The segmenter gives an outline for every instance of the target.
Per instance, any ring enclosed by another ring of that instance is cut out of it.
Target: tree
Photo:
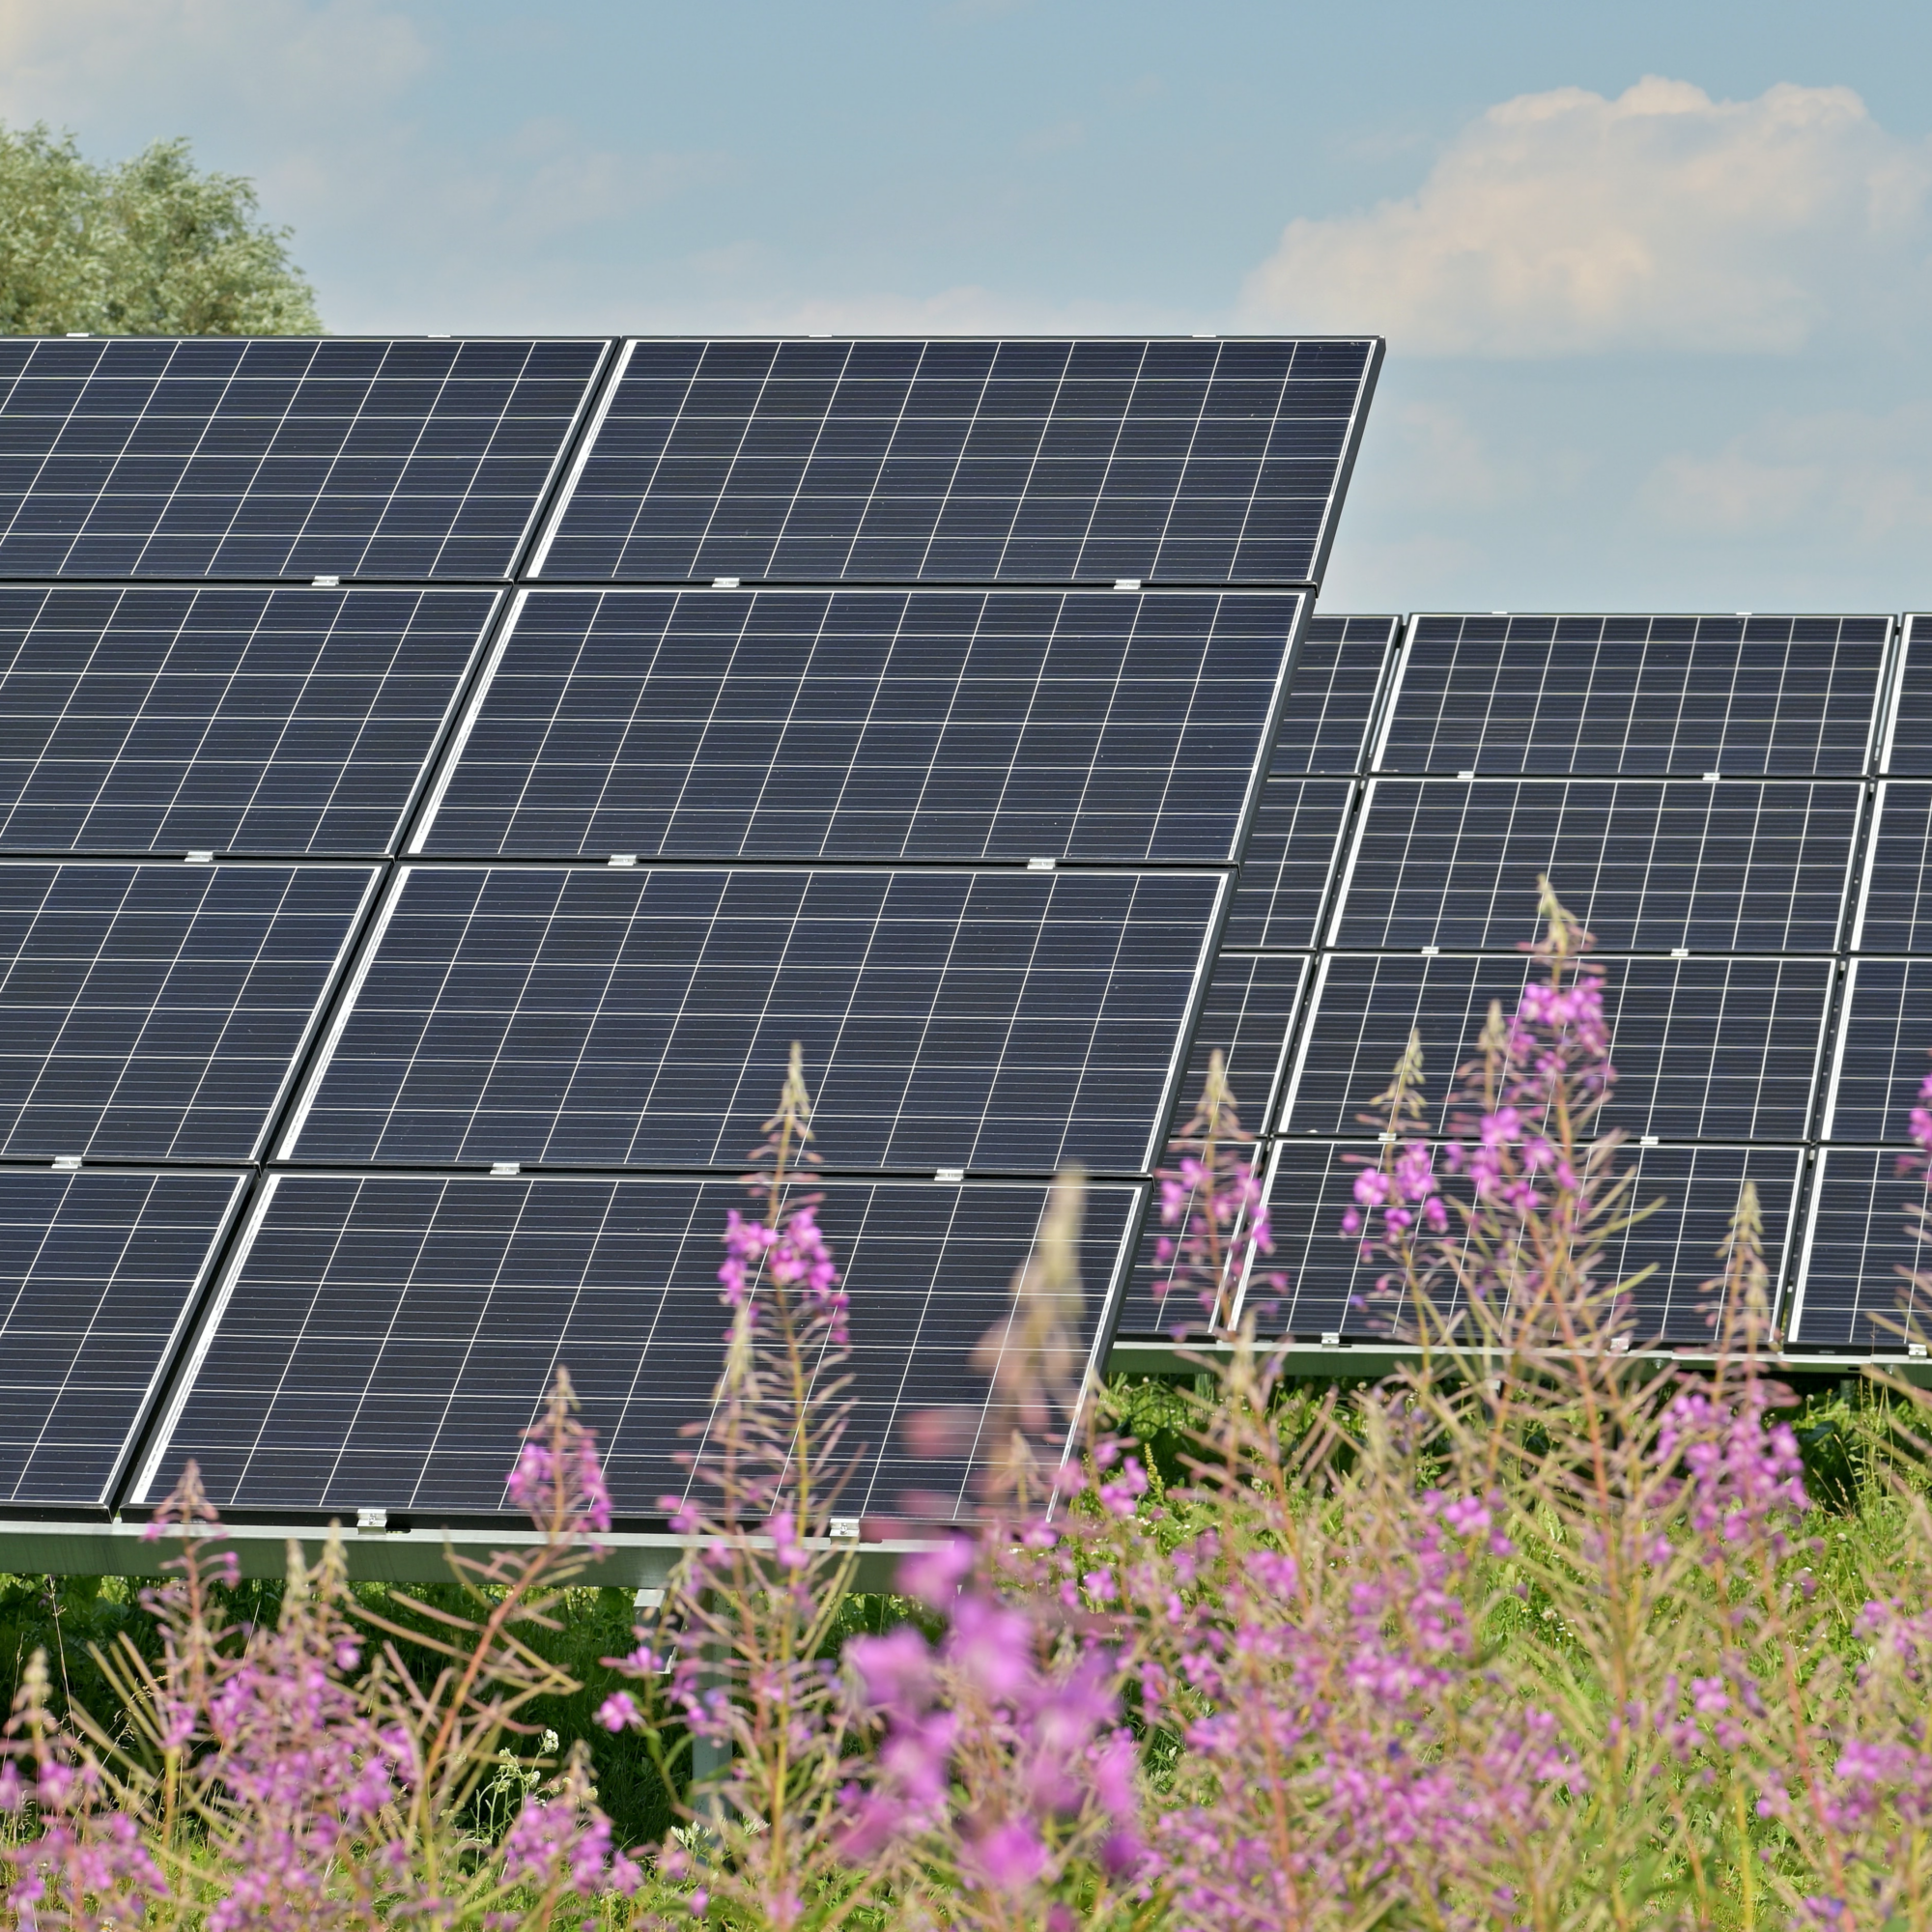
[[[196,170],[185,139],[158,142],[119,165],[99,165],[82,157],[71,134],[57,137],[41,123],[22,131],[0,127],[0,334],[306,334],[323,332],[313,290],[287,254],[290,230],[263,222],[253,185],[243,177]]]

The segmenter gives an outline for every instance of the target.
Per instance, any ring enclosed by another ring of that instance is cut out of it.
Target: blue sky
[[[1352,328],[1386,333],[1390,355],[1330,574],[1327,608],[1894,609],[1932,605],[1932,12],[1909,5],[1542,4],[1149,5],[1133,0],[0,0],[0,117],[70,127],[100,157],[185,132],[204,163],[254,175],[339,330],[1161,329]]]

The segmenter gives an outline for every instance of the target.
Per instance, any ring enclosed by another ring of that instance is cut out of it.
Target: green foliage
[[[288,257],[289,231],[263,222],[254,187],[246,178],[196,170],[185,139],[156,142],[128,161],[101,166],[82,156],[71,133],[56,137],[43,123],[19,131],[0,127],[0,332],[17,334],[251,335],[321,333],[313,290]]]
[[[588,1747],[600,1804],[611,1815],[620,1844],[660,1841],[672,1821],[672,1808],[642,1740],[630,1732],[613,1735],[591,1721],[595,1707],[624,1681],[600,1662],[633,1648],[631,1593],[615,1589],[580,1588],[567,1592],[561,1631],[530,1633],[530,1646],[582,1686],[574,1695],[532,1698],[520,1719],[537,1733],[554,1729],[565,1748],[578,1740]],[[92,1653],[110,1654],[123,1636],[155,1662],[160,1653],[156,1625],[139,1601],[144,1584],[134,1579],[0,1576],[0,1697],[10,1707],[28,1659],[44,1650],[54,1692],[52,1707],[63,1716],[71,1705],[99,1714],[114,1711],[117,1699]],[[464,1609],[463,1594],[454,1584],[423,1586],[403,1595],[367,1583],[354,1587],[357,1600],[408,1626],[433,1627],[410,1608],[410,1600],[452,1613]],[[245,1582],[217,1594],[223,1615],[239,1624],[274,1625],[280,1617],[285,1585],[277,1581]],[[439,1662],[429,1650],[400,1642],[399,1653],[418,1684],[433,1681]]]

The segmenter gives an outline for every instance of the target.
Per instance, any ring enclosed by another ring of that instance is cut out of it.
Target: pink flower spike
[[[642,1716],[630,1693],[621,1690],[613,1693],[606,1699],[596,1712],[597,1721],[607,1730],[613,1733],[642,1728]]]
[[[899,1566],[898,1580],[900,1589],[938,1609],[950,1605],[973,1565],[976,1546],[966,1537],[953,1537],[931,1549],[907,1557]]]

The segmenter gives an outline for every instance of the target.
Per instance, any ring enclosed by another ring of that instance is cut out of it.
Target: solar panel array
[[[1312,651],[1298,672],[1262,812],[1194,1058],[1218,1025],[1246,1120],[1263,1130],[1279,1268],[1289,1283],[1266,1319],[1310,1341],[1387,1334],[1402,1311],[1377,1303],[1378,1272],[1338,1231],[1354,1175],[1346,1156],[1374,1147],[1359,1118],[1416,1029],[1437,1109],[1492,1000],[1513,1004],[1523,984],[1540,872],[1598,936],[1619,1079],[1607,1119],[1631,1135],[1639,1199],[1664,1201],[1610,1259],[1624,1273],[1656,1263],[1633,1308],[1638,1335],[1694,1347],[1710,1336],[1701,1295],[1744,1178],[1758,1184],[1786,1337],[1800,1350],[1899,1349],[1897,1265],[1915,1259],[1903,1215],[1923,1185],[1896,1172],[1932,1034],[1932,639],[1923,617],[1552,617],[1499,615],[1316,620],[1350,668],[1322,673]],[[1172,1323],[1144,1255],[1122,1332],[1158,1333]]]
[[[1306,947],[1314,917],[1299,828],[1347,814],[1348,670],[1298,765],[1274,731],[1375,381],[1374,341],[457,341],[18,340],[0,344],[0,1507],[103,1511],[155,1504],[192,1457],[218,1505],[298,1518],[377,1506],[428,1519],[501,1513],[514,1443],[563,1363],[603,1438],[620,1516],[658,1519],[681,1425],[702,1415],[718,1364],[717,1236],[797,1038],[817,1098],[828,1229],[853,1298],[859,1511],[966,1508],[974,1456],[915,1457],[907,1417],[960,1399],[1064,1163],[1090,1169],[1082,1333],[1097,1349],[1110,1326],[1201,1007],[1284,1037],[1306,961],[1209,972],[1228,912]],[[1271,885],[1240,871],[1258,814],[1279,851]]]

